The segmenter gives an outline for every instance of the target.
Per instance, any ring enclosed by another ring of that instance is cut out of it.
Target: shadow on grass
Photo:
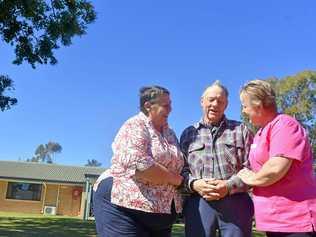
[[[61,237],[96,237],[95,225],[95,221],[83,221],[79,219],[70,218],[52,217],[8,217],[0,216],[0,236],[3,237],[52,237],[56,236]],[[184,237],[184,226],[181,224],[177,224],[173,226],[172,237]]]
[[[174,224],[173,227],[172,233],[172,237],[185,237],[184,232],[184,225],[182,224]],[[265,237],[265,234],[264,233],[253,230],[252,235],[254,237]]]
[[[54,236],[65,237],[70,237],[74,236],[79,237],[90,237],[96,236],[95,227],[94,221],[83,221],[79,219],[69,218],[38,218],[16,217],[0,217],[0,236],[3,237],[9,236],[7,237],[30,237],[28,236],[37,237],[50,237]]]
[[[83,221],[79,219],[74,218],[54,217],[40,217],[4,216],[0,216],[0,236],[3,237],[96,237],[95,225],[95,221]],[[172,232],[172,237],[184,237],[184,224],[174,224]],[[254,231],[253,233],[253,237],[263,237],[264,234]]]

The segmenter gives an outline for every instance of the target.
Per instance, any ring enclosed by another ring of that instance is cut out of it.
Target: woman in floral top
[[[183,160],[175,134],[169,127],[167,122],[168,116],[171,111],[171,102],[168,89],[157,86],[140,88],[140,113],[127,120],[120,129],[112,145],[113,153],[111,168],[105,171],[98,179],[94,187],[94,198],[93,205],[98,235],[104,237],[118,237],[123,236],[136,237],[149,237],[153,236],[166,237],[171,236],[171,228],[177,213],[181,213],[181,197],[177,190],[183,179],[179,174],[183,166]]]

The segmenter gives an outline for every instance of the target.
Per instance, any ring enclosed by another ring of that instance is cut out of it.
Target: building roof
[[[106,168],[94,167],[89,167],[71,166],[52,164],[41,163],[31,162],[9,161],[0,161],[0,179],[23,180],[37,181],[46,182],[69,183],[85,183],[87,177],[95,178],[99,176]]]

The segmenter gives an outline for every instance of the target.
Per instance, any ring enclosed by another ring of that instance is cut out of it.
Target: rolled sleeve
[[[302,161],[305,157],[304,153],[305,151],[306,143],[308,142],[306,133],[300,124],[296,121],[287,117],[281,117],[279,122],[274,125],[273,129],[271,129],[271,138],[269,154],[270,157],[274,157],[278,156],[285,157],[295,160]]]

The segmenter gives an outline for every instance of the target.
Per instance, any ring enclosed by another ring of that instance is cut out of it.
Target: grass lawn
[[[82,221],[81,219],[69,217],[52,216],[48,216],[25,214],[2,212],[0,212],[0,237],[54,237],[52,236],[60,237],[96,237],[95,226],[94,221]],[[184,228],[182,224],[175,224],[173,228],[172,237],[184,237]],[[255,232],[254,233],[254,237],[261,237],[265,235]]]
[[[68,236],[70,237],[74,236],[79,237],[83,237],[96,236],[95,230],[94,221],[82,221],[81,219],[69,217],[50,216],[34,215],[27,214],[29,215],[14,213],[6,213],[0,212],[0,236],[3,237],[43,237],[49,237],[56,236],[64,237]]]
[[[183,224],[176,224],[173,226],[172,237],[184,237],[184,228]],[[253,231],[253,237],[263,237],[266,235],[260,232],[258,232],[254,230]]]

